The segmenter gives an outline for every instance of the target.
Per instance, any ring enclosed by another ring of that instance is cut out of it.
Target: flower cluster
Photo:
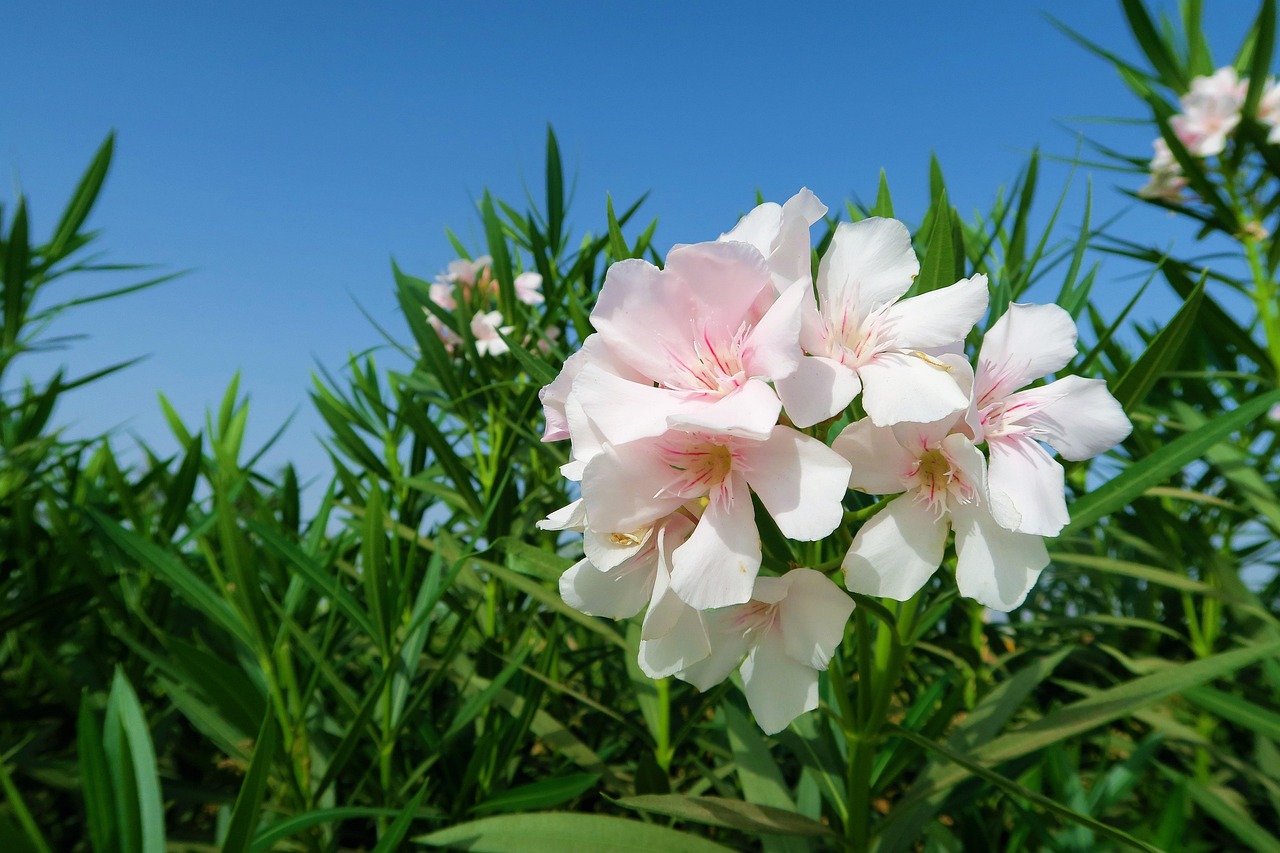
[[[451,262],[445,271],[437,276],[429,291],[431,301],[446,312],[458,312],[460,303],[472,315],[468,325],[480,355],[502,355],[510,350],[501,335],[510,334],[514,327],[505,324],[502,314],[496,310],[490,310],[498,294],[498,283],[491,270],[492,257],[482,256],[474,260],[458,259]],[[517,299],[527,305],[541,304],[544,300],[541,290],[542,276],[535,272],[524,272],[515,277],[514,286]],[[429,310],[425,312],[429,323],[451,353],[461,342],[460,336]]]
[[[1227,139],[1239,124],[1249,85],[1248,78],[1240,79],[1233,67],[1223,67],[1210,76],[1197,76],[1191,82],[1189,91],[1180,98],[1181,112],[1170,119],[1170,129],[1193,157],[1206,158],[1221,154],[1225,148]],[[1153,144],[1155,154],[1150,163],[1150,180],[1137,193],[1142,197],[1178,201],[1188,181],[1164,138],[1157,138]],[[1266,142],[1273,144],[1280,142],[1280,86],[1275,79],[1268,79],[1258,106],[1257,120],[1270,127]]]
[[[1101,381],[1067,377],[1034,389],[1023,386],[1063,368],[1075,354],[1075,323],[1058,306],[1015,305],[990,328],[974,369],[963,355],[963,341],[988,308],[988,281],[981,275],[907,298],[920,267],[905,225],[882,217],[839,225],[813,279],[810,229],[827,211],[813,194],[803,189],[784,205],[762,204],[716,241],[675,247],[662,270],[638,258],[611,265],[590,320],[595,329],[542,394],[547,441],[570,439],[572,453],[562,473],[580,484],[581,497],[541,523],[545,529],[582,531],[585,557],[561,577],[563,600],[585,613],[623,619],[645,609],[638,664],[652,678],[674,675],[704,690],[739,669],[749,705],[765,732],[776,732],[817,703],[817,684],[844,632],[854,602],[820,571],[795,567],[778,577],[763,575],[757,512],[791,540],[822,541],[843,524],[847,489],[895,497],[857,531],[843,564],[846,586],[854,592],[907,599],[940,567],[948,530],[955,528],[960,593],[1003,611],[1019,605],[1049,559],[1042,538],[1056,535],[1067,520],[1063,470],[1040,442],[1074,460],[1102,452],[1126,436],[1131,426]],[[849,413],[856,399],[867,416],[852,421],[828,447],[826,427]]]

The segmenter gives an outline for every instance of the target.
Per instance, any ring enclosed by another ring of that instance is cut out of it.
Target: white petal
[[[970,400],[959,383],[953,367],[938,359],[894,352],[886,352],[879,355],[858,370],[863,386],[862,404],[872,421],[879,426],[887,426],[906,421],[922,423],[936,421],[967,408]]]
[[[736,622],[744,607],[738,606],[703,615],[711,647],[709,656],[675,673],[675,676],[693,685],[701,692],[720,683],[740,665],[749,647],[748,639]]]
[[[653,540],[654,527],[646,526],[630,531],[608,532],[591,529],[584,530],[583,547],[586,557],[600,572],[608,572],[625,562],[646,551],[656,554],[656,544]]]
[[[902,600],[910,599],[930,578],[942,561],[948,526],[945,519],[937,517],[929,507],[909,493],[894,500],[874,516],[859,530],[842,564],[848,589],[858,593]]]
[[[1124,440],[1132,430],[1132,426],[1120,405],[1107,389],[1105,380],[1068,376],[1040,388],[1022,392],[1014,397],[1041,395],[1055,398],[1023,421],[1039,430],[1041,438],[1053,447],[1066,459],[1076,461],[1090,458],[1104,452]]]
[[[1015,526],[1009,526],[1004,518],[998,518],[1002,525],[1018,532],[1043,536],[1056,536],[1069,520],[1065,499],[1064,472],[1062,466],[1050,457],[1040,444],[1028,436],[1018,435],[992,439],[989,443],[989,466],[988,481],[994,503],[997,491],[1016,509],[1019,517]]]
[[[743,216],[731,230],[721,234],[718,240],[722,242],[742,242],[750,244],[766,257],[771,253],[782,226],[782,206],[775,202],[766,202],[760,204]]]
[[[920,268],[906,227],[896,220],[874,217],[854,223],[841,223],[820,265],[817,287],[824,311],[830,313],[846,306],[856,306],[861,317],[878,307],[894,301],[907,291]]]
[[[689,605],[701,610],[743,603],[750,599],[752,588],[761,563],[761,544],[754,518],[754,510],[746,484],[738,474],[732,474],[720,487],[712,492],[707,508],[688,540],[674,551],[672,559],[672,588]]]
[[[985,334],[979,355],[975,391],[978,408],[1005,397],[1035,380],[1064,367],[1076,354],[1077,329],[1070,315],[1061,307],[1051,304],[1040,305],[1013,303]]]
[[[798,567],[782,577],[789,582],[788,594],[778,605],[779,627],[787,654],[795,660],[817,670],[825,670],[837,646],[843,638],[846,626],[854,607],[852,599],[821,572]]]
[[[675,308],[687,329],[689,317],[723,319],[731,331],[749,315],[763,293],[773,294],[773,284],[764,256],[756,248],[744,243],[706,242],[675,247],[668,253],[664,273],[680,282],[671,295],[680,297]],[[648,339],[651,345],[654,330],[649,330]]]
[[[861,383],[854,371],[835,360],[819,356],[810,356],[801,359],[796,371],[789,376],[775,382],[778,395],[789,418],[796,427],[805,428],[838,415],[844,411],[861,390]]]
[[[562,599],[573,608],[589,615],[618,619],[633,616],[638,613],[650,599],[654,578],[653,571],[628,571],[621,569],[608,573],[601,572],[584,559],[575,564],[562,574],[559,581],[559,587]]]
[[[653,599],[643,621],[638,660],[641,669],[651,678],[663,678],[679,672],[708,657],[711,653],[711,643],[702,613],[684,603],[666,585],[666,571],[660,568],[655,585]]]
[[[582,497],[590,524],[597,529],[609,531],[627,531],[639,529],[677,510],[684,500],[664,495],[672,480],[672,470],[647,446],[652,440],[641,440],[624,445],[608,445],[586,465],[582,480]]]
[[[581,531],[585,528],[586,522],[585,512],[582,506],[582,500],[580,498],[549,514],[547,518],[536,522],[536,528],[544,530],[566,530]]]
[[[849,424],[833,442],[832,449],[839,453],[851,463],[850,488],[867,493],[881,495],[896,494],[903,491],[918,458],[917,454],[908,451],[899,440],[894,428],[875,426],[867,417]]]
[[[672,590],[670,584],[670,558],[674,549],[685,542],[695,526],[693,522],[681,515],[677,514],[670,517],[658,528],[655,540],[654,566],[655,578],[650,605],[645,617],[641,634],[641,639],[656,639],[673,631],[688,607]]]
[[[733,391],[723,396],[705,395],[693,396],[670,408],[666,418],[666,427],[688,431],[707,431],[759,440],[767,438],[778,419],[782,406],[773,388],[761,379],[750,379]]]
[[[807,276],[802,280],[797,281],[783,292],[748,334],[743,344],[742,356],[743,368],[749,376],[778,380],[795,372],[803,355],[800,345],[801,310],[804,294],[811,291],[811,283]]]
[[[802,541],[813,541],[829,535],[844,517],[841,502],[848,487],[850,463],[822,442],[788,427],[775,426],[768,441],[743,443],[738,451],[747,482],[756,493],[785,536]]]
[[[789,657],[780,643],[767,638],[749,651],[741,669],[744,691],[750,708],[759,726],[765,734],[774,734],[783,730],[799,715],[818,707],[818,671]]]
[[[1007,612],[1020,605],[1050,560],[1042,537],[1009,531],[1000,526],[983,506],[966,506],[953,509],[952,516],[956,528],[957,582],[960,593],[993,609]]]
[[[904,349],[926,349],[945,346],[964,339],[977,321],[986,313],[989,297],[987,276],[979,274],[951,285],[898,302],[885,312],[892,327],[895,345]]]

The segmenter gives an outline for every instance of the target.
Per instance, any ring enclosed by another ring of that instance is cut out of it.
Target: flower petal
[[[737,620],[744,610],[743,606],[735,606],[712,613],[703,614],[710,644],[709,656],[675,673],[676,677],[693,685],[701,692],[720,683],[740,665],[750,645],[747,635],[736,625]]]
[[[799,342],[801,322],[801,311],[804,294],[812,288],[807,274],[802,281],[797,281],[782,293],[749,333],[743,343],[742,357],[743,367],[748,376],[761,377],[777,380],[795,373],[803,354]]]
[[[1013,435],[990,440],[988,482],[993,502],[998,502],[995,493],[1000,493],[1018,512],[1018,521],[1011,527],[1003,517],[998,519],[1002,525],[1017,532],[1042,536],[1056,536],[1069,520],[1065,499],[1064,469],[1031,436]]]
[[[674,551],[672,558],[672,588],[690,606],[701,610],[743,603],[750,599],[753,585],[761,563],[761,543],[747,486],[739,474],[731,473],[721,485],[711,493],[707,508],[687,541]]]
[[[1035,380],[1059,370],[1076,356],[1077,329],[1069,313],[1057,305],[1049,304],[1040,305],[1013,303],[985,334],[979,355],[974,394],[979,408],[1005,397]]]
[[[688,431],[708,431],[758,440],[766,439],[777,422],[782,405],[773,388],[761,379],[750,379],[736,389],[722,396],[704,395],[689,398],[671,407],[666,418],[666,427]]]
[[[782,635],[786,652],[793,659],[817,670],[825,670],[844,634],[854,603],[848,595],[822,573],[806,568],[797,568],[782,577],[789,582],[788,595],[778,604],[779,630]]]
[[[818,707],[818,671],[788,656],[781,643],[768,638],[751,649],[741,667],[744,691],[749,706],[758,724],[765,734],[774,734],[783,730],[799,715]]]
[[[788,427],[775,426],[769,438],[762,442],[743,442],[737,450],[747,482],[759,497],[783,534],[792,540],[813,541],[829,535],[844,517],[841,502],[848,487],[850,464],[847,460],[820,441]]]
[[[651,448],[652,440],[642,440],[624,445],[608,445],[586,465],[582,480],[582,499],[589,523],[593,528],[606,531],[632,531],[646,526],[680,508],[683,499],[667,495],[666,490],[672,481],[672,471]]]
[[[956,547],[958,558],[956,578],[960,593],[993,609],[1007,612],[1020,605],[1050,560],[1041,536],[1009,531],[999,525],[984,506],[958,506],[951,511],[956,530]]]
[[[954,374],[955,368],[941,360],[927,356],[885,351],[858,370],[863,386],[862,405],[873,422],[879,426],[888,426],[905,421],[926,423],[939,420],[968,407],[969,400]]]
[[[1021,392],[1010,398],[1052,397],[1049,401],[1023,421],[1037,429],[1040,437],[1060,453],[1063,458],[1074,461],[1087,459],[1104,452],[1124,440],[1133,428],[1119,403],[1108,391],[1105,380],[1068,376],[1039,388]]]
[[[859,530],[842,564],[847,588],[854,592],[906,601],[923,586],[938,568],[942,561],[948,526],[945,518],[938,518],[927,505],[916,500],[912,493],[895,499],[873,517]]]
[[[628,380],[592,364],[587,364],[580,371],[574,382],[566,407],[566,412],[575,400],[600,434],[609,441],[619,445],[639,438],[659,435],[668,429],[667,419],[688,397],[686,393],[675,392]],[[573,432],[572,422],[568,431]]]
[[[887,310],[886,319],[892,324],[894,344],[904,349],[927,349],[946,346],[963,340],[979,319],[986,313],[989,299],[988,279],[985,275],[980,274],[939,289],[899,301]]]
[[[775,386],[787,415],[796,427],[805,428],[834,417],[844,411],[861,390],[861,383],[856,372],[835,360],[820,356],[808,356],[801,359],[795,372],[785,378],[776,381]]]
[[[870,494],[887,495],[902,492],[918,457],[903,446],[893,428],[875,426],[868,418],[862,418],[846,426],[832,444],[832,448],[851,463],[850,488]]]
[[[702,613],[680,601],[674,594],[664,597],[664,602],[674,600],[678,605],[675,622],[665,634],[651,639],[641,639],[639,646],[638,662],[642,671],[650,678],[657,679],[674,675],[709,657],[711,649]],[[677,605],[668,605],[674,609]]]
[[[907,291],[920,268],[906,226],[897,220],[874,217],[851,223],[840,223],[820,266],[817,287],[824,312],[832,317],[846,306],[856,308],[857,316],[864,317],[879,306],[895,301]]]
[[[619,619],[636,615],[650,599],[654,581],[654,572],[641,569],[630,571],[622,569],[607,573],[602,572],[584,559],[575,564],[563,573],[559,580],[560,594],[566,604],[583,613],[590,615]]]

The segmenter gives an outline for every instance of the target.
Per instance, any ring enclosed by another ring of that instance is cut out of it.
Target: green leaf
[[[223,853],[237,853],[250,850],[252,838],[262,810],[263,800],[272,766],[279,744],[279,731],[274,719],[273,712],[269,709],[265,715],[254,746],[251,762],[235,802],[226,836],[222,848]]]
[[[1130,367],[1112,389],[1112,393],[1125,411],[1133,411],[1144,399],[1157,380],[1175,365],[1192,330],[1196,327],[1199,309],[1204,297],[1205,280],[1203,276],[1195,289],[1168,323],[1163,326],[1144,352]]]
[[[587,814],[545,813],[496,816],[458,825],[413,839],[416,842],[437,847],[448,847],[482,853],[563,853],[576,850],[621,853],[724,853],[730,849],[703,838],[660,826],[610,816]]]
[[[1267,83],[1271,76],[1271,63],[1274,46],[1276,26],[1276,7],[1275,0],[1264,0],[1251,30],[1254,35],[1254,43],[1250,66],[1248,92],[1241,112],[1245,116],[1257,116],[1257,109]]]
[[[90,840],[94,853],[112,853],[118,849],[114,827],[115,804],[112,792],[112,784],[98,721],[90,706],[87,692],[82,695],[77,720],[77,757],[80,773],[80,788],[84,801]]]
[[[8,768],[3,761],[0,761],[0,791],[3,791],[8,806],[20,826],[23,835],[19,837],[23,843],[28,844],[33,853],[52,853],[20,791],[14,783]],[[18,838],[8,839],[8,843],[19,843]]]
[[[1187,699],[1216,716],[1246,728],[1261,736],[1269,738],[1280,744],[1280,713],[1260,706],[1234,694],[1223,692],[1207,686],[1200,686],[1187,691],[1183,694]]]
[[[829,836],[834,834],[830,827],[794,812],[732,799],[717,797],[669,794],[628,797],[617,800],[616,804],[633,810],[664,815],[686,821],[741,830],[747,832],[807,836]]]
[[[606,196],[606,203],[609,247],[610,253],[614,261],[631,258],[632,253],[622,232],[612,204],[611,196]]]
[[[1167,772],[1166,775],[1184,781],[1188,793],[1195,804],[1216,820],[1246,845],[1242,848],[1257,853],[1280,853],[1280,841],[1255,821],[1246,813],[1234,806],[1215,791],[1189,778]]]
[[[336,823],[349,819],[363,819],[381,817],[391,817],[401,814],[400,810],[385,808],[353,807],[336,807],[312,811],[286,818],[261,828],[253,840],[250,849],[251,853],[265,853],[276,848],[277,843],[312,827]]]
[[[506,235],[496,212],[492,196],[487,190],[482,198],[481,209],[489,254],[492,259],[492,269],[498,284],[498,305],[503,317],[512,322],[516,315],[516,303],[513,267]]]
[[[1106,515],[1124,507],[1151,487],[1161,484],[1184,466],[1198,458],[1210,448],[1260,417],[1280,400],[1280,389],[1263,395],[1226,413],[1207,424],[1166,444],[1147,456],[1131,464],[1120,474],[1070,505],[1072,518],[1060,535],[1064,536],[1081,532]]]
[[[600,780],[600,774],[582,773],[542,780],[509,789],[473,807],[471,811],[480,814],[496,812],[527,812],[550,808],[580,796],[595,786]]]
[[[97,151],[90,165],[82,177],[57,226],[47,253],[47,260],[55,261],[63,257],[72,238],[76,236],[93,208],[108,171],[113,154],[115,135],[113,131],[106,138]]]
[[[1141,0],[1122,0],[1122,6],[1129,23],[1130,30],[1138,44],[1166,85],[1180,92],[1187,91],[1188,81],[1169,46],[1164,42],[1146,10]]]
[[[742,712],[731,702],[724,702],[721,707],[725,716],[730,747],[733,753],[735,770],[745,799],[750,803],[795,813],[796,806],[779,769],[759,728],[749,715]],[[803,851],[809,848],[801,841],[793,837],[774,836],[762,838],[765,851]]]
[[[1064,806],[1055,800],[1033,791],[1010,779],[988,769],[964,753],[938,743],[916,733],[891,724],[890,729],[895,735],[944,757],[997,788],[1011,795],[1028,801],[1066,820],[1083,826],[1098,834],[1112,839],[1134,849],[1156,853],[1161,853],[1160,850],[1124,832]]]
[[[165,853],[165,817],[154,748],[143,711],[135,693],[121,670],[117,667],[108,701],[104,738],[104,748],[115,792],[128,795],[117,800],[118,827],[129,827],[129,833],[120,835],[123,849],[138,850],[142,853]]]
[[[953,284],[957,281],[955,274],[957,263],[957,248],[953,241],[952,212],[944,189],[931,210],[933,223],[920,272],[915,281],[916,292],[924,293]]]
[[[564,183],[561,159],[557,139],[550,124],[548,123],[546,149],[546,193],[547,215],[547,241],[553,258],[557,256],[561,248],[561,241],[565,210]]]
[[[393,853],[402,849],[401,845],[413,819],[420,816],[418,812],[422,801],[431,786],[424,784],[409,804],[400,813],[379,840],[377,844],[370,853]]]
[[[885,170],[881,169],[880,173],[879,184],[875,204],[870,212],[872,216],[890,218],[894,218],[894,210],[886,175]]]

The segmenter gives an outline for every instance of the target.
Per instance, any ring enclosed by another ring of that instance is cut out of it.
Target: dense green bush
[[[392,268],[408,338],[318,379],[311,396],[326,425],[334,475],[314,512],[303,513],[295,471],[266,472],[243,443],[248,412],[234,382],[199,428],[165,410],[181,452],[165,459],[143,446],[138,464],[123,464],[111,438],[70,442],[53,425],[64,394],[126,365],[36,384],[12,379],[21,354],[56,343],[43,335],[56,314],[161,281],[41,308],[62,276],[93,274],[86,223],[112,156],[108,139],[46,242],[29,236],[24,199],[0,215],[3,328],[0,346],[0,738],[0,847],[7,850],[393,850],[413,844],[483,850],[643,849],[898,850],[1280,849],[1280,624],[1277,373],[1280,158],[1265,119],[1276,10],[1268,0],[1234,66],[1245,83],[1242,116],[1218,153],[1199,153],[1177,131],[1178,99],[1215,71],[1193,1],[1177,23],[1153,21],[1138,0],[1123,4],[1149,69],[1103,53],[1149,107],[1168,150],[1160,193],[1138,192],[1147,159],[1114,155],[1135,195],[1197,222],[1219,252],[1201,260],[1083,223],[1030,233],[1038,160],[982,215],[960,216],[934,163],[927,203],[908,205],[927,276],[988,275],[995,318],[1036,284],[1083,325],[1085,344],[1067,372],[1104,377],[1135,425],[1132,435],[1105,459],[1067,466],[1072,522],[1052,547],[1053,565],[1021,608],[999,621],[940,576],[905,604],[859,596],[853,626],[822,682],[823,707],[771,738],[760,733],[731,683],[701,694],[682,681],[646,679],[635,664],[639,627],[584,616],[562,602],[555,586],[577,545],[534,525],[572,497],[559,475],[566,448],[542,442],[538,393],[590,331],[588,317],[609,262],[632,257],[662,262],[635,204],[580,237],[569,230],[557,140],[549,134],[542,208],[519,210],[485,195],[478,210],[487,240],[469,273],[490,281],[450,310],[432,295],[430,280]],[[1160,328],[1100,315],[1089,294],[1107,275],[1091,250],[1137,258],[1182,305]],[[850,498],[847,529],[800,554],[765,536],[777,562],[834,569],[871,502]],[[503,314],[502,347],[474,332],[468,318],[493,307]],[[884,180],[872,207],[847,206],[848,220],[896,213]],[[521,271],[540,274],[543,303],[522,302],[515,283]],[[1253,316],[1221,307],[1232,291],[1250,297]]]

